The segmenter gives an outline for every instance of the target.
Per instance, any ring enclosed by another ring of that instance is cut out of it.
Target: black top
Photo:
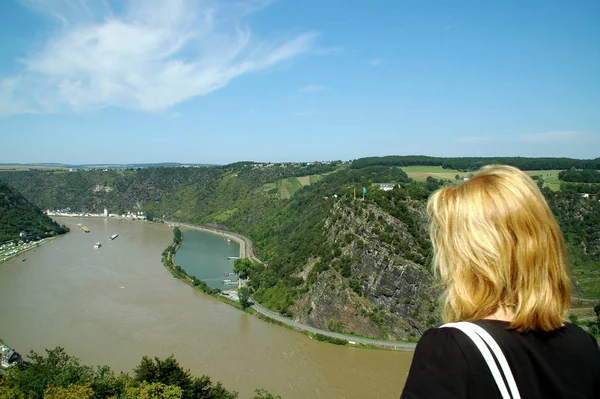
[[[570,399],[600,399],[600,355],[595,339],[580,328],[571,324],[567,324],[559,329],[551,332],[535,332],[519,333],[513,330],[508,330],[509,322],[483,320],[476,323],[485,329],[496,341],[502,350],[511,369],[522,399],[547,399],[551,398]],[[401,399],[502,399],[499,391],[486,362],[473,342],[460,330],[453,328],[429,329],[422,337],[417,345],[409,374]]]

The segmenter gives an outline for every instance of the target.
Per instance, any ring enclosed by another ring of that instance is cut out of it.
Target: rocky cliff
[[[429,269],[430,248],[426,238],[427,226],[423,201],[406,200],[395,205],[402,210],[402,220],[391,215],[375,204],[347,198],[337,202],[330,212],[324,226],[326,239],[333,249],[333,259],[312,259],[298,276],[306,278],[308,287],[289,310],[298,320],[320,328],[366,336],[405,340],[420,336],[427,328],[437,321],[436,304],[438,293],[433,285],[433,278]]]

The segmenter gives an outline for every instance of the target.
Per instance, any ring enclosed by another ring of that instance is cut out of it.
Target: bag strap
[[[501,349],[491,335],[481,327],[475,324],[468,322],[459,322],[457,323],[447,323],[441,326],[441,328],[455,328],[460,330],[472,340],[481,353],[489,368],[501,394],[503,399],[521,399],[516,383],[509,365]],[[498,361],[508,384],[508,388],[496,363],[494,356]],[[490,352],[490,348],[494,355]]]

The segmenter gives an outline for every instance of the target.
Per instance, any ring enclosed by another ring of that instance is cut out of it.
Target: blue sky
[[[596,0],[494,1],[427,0],[361,1],[314,0],[164,1],[5,0],[0,3],[0,162],[124,163],[143,162],[226,163],[240,160],[277,161],[352,159],[366,156],[419,154],[441,156],[558,156],[593,158],[600,156],[600,2]]]

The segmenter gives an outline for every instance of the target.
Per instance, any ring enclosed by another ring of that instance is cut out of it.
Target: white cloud
[[[29,55],[22,60],[24,69],[19,76],[0,79],[0,113],[7,114],[27,112],[54,112],[114,106],[145,111],[161,111],[194,97],[208,94],[225,86],[237,77],[269,68],[310,50],[313,46],[317,33],[307,32],[276,43],[255,38],[250,30],[242,25],[243,17],[263,7],[267,2],[248,1],[237,3],[180,0],[158,1],[130,1],[118,16],[105,1],[65,0],[26,0],[27,6],[60,22],[54,34],[49,37],[40,50]]]
[[[368,63],[369,66],[373,67],[377,67],[381,66],[383,62],[382,59],[378,58],[372,58]]]
[[[298,91],[302,93],[309,93],[321,91],[328,89],[328,87],[323,85],[313,84],[309,85],[307,85],[300,88],[299,89]]]

